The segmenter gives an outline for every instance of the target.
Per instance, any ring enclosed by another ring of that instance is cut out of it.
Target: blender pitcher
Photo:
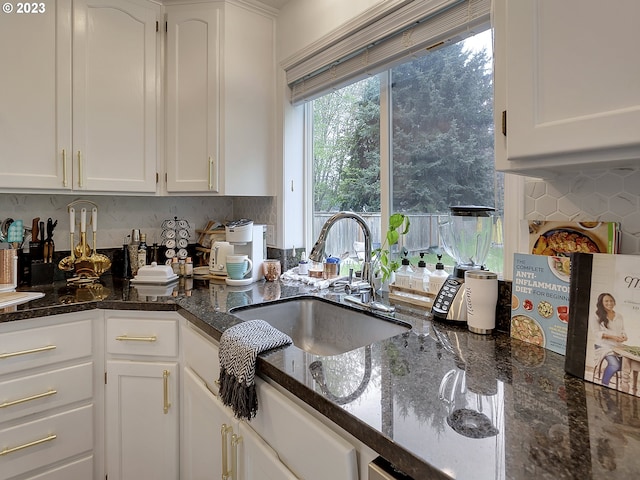
[[[450,206],[450,212],[445,221],[439,224],[442,245],[445,252],[453,258],[455,262],[454,270],[435,297],[432,308],[432,312],[435,318],[442,320],[450,320],[458,322],[466,322],[466,307],[464,299],[464,275],[467,270],[478,269],[484,269],[484,264],[490,247],[494,222],[494,207],[469,205],[471,206]]]

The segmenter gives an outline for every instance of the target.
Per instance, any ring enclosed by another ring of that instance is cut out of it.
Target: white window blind
[[[491,0],[443,0],[439,2],[415,1],[389,14],[329,47],[311,55],[294,65],[286,67],[287,82],[291,90],[291,103],[298,104],[314,99],[333,89],[337,89],[367,76],[375,74],[392,66],[426,54],[431,50],[473,34],[490,22]]]

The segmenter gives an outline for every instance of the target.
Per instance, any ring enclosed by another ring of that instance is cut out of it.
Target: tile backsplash
[[[622,235],[621,253],[630,254],[640,254],[640,168],[633,169],[628,168],[581,172],[577,175],[562,177],[550,180],[527,179],[525,183],[525,217],[529,220],[562,220],[573,221],[592,220],[621,222]]]
[[[138,197],[113,195],[95,196],[46,195],[38,194],[0,194],[0,221],[6,218],[23,219],[25,226],[30,226],[32,218],[40,217],[45,223],[48,217],[59,220],[54,235],[58,250],[69,250],[69,216],[66,205],[77,200],[89,200],[98,206],[98,218],[97,245],[98,249],[121,247],[125,238],[133,228],[138,228],[147,235],[148,244],[155,242],[161,243],[162,222],[166,219],[178,218],[187,220],[190,226],[190,242],[195,242],[197,238],[196,229],[203,229],[209,220],[224,221],[234,219],[234,199],[229,197]],[[79,204],[76,213],[79,222]]]

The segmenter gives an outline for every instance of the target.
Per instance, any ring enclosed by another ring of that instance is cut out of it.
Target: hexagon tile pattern
[[[575,176],[558,177],[552,180],[527,179],[525,186],[525,215],[527,219],[581,221],[621,221],[622,238],[621,243],[621,253],[632,254],[640,254],[640,168],[638,169],[615,169],[593,172],[582,172]]]

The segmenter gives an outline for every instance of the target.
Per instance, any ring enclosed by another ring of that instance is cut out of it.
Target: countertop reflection
[[[412,324],[412,331],[340,355],[326,356],[313,355],[291,346],[259,356],[258,373],[294,394],[414,478],[508,479],[633,478],[640,474],[640,399],[565,375],[563,356],[500,334],[485,336],[469,333],[466,329],[433,321],[426,313],[399,306],[395,316]],[[342,294],[328,290],[317,292],[307,285],[263,281],[246,287],[231,287],[226,284],[197,280],[157,296],[122,281],[106,278],[97,298],[91,299],[87,292],[73,296],[66,285],[32,289],[46,292],[45,297],[0,315],[0,322],[89,308],[177,310],[217,340],[225,329],[239,321],[227,312],[235,307],[298,295],[319,294],[340,302]]]

